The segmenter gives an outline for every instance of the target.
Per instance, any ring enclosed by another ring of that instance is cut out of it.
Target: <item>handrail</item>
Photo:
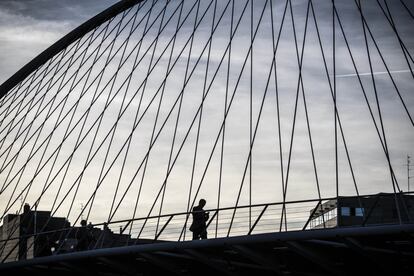
[[[336,197],[325,197],[327,198],[315,199],[309,199],[289,201],[281,202],[265,203],[249,205],[236,206],[217,208],[219,209],[208,209],[204,211],[211,212],[215,213],[223,211],[238,209],[243,209],[251,207],[264,207],[264,211],[271,206],[276,206],[286,204],[286,205],[302,203],[313,202],[319,202],[331,200],[336,199]],[[151,216],[131,219],[127,219],[115,221],[92,224],[89,226],[95,227],[99,226],[123,223],[127,223],[121,232],[121,235],[124,232],[131,222],[135,221],[139,221],[159,218],[163,218],[168,217],[172,219],[173,217],[185,215],[189,215],[193,212],[182,212]],[[71,230],[74,226],[65,228],[36,233],[37,234],[30,234],[12,238],[1,240],[0,242],[5,242],[22,238],[26,238],[48,234],[67,231]],[[380,196],[393,196],[395,193],[381,193]],[[401,195],[414,194],[414,190],[413,192],[403,192],[397,193]],[[360,197],[364,197],[373,196],[371,193],[366,195],[360,195]],[[338,198],[355,197],[357,196],[341,196]],[[210,224],[215,215],[211,219],[209,223]],[[258,220],[254,223],[257,224]],[[263,209],[261,215],[263,215]]]

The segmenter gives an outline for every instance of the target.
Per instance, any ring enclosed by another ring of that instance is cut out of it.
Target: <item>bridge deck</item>
[[[251,275],[255,273],[261,275],[388,275],[408,275],[414,268],[414,223],[404,225],[396,225],[327,229],[262,234],[197,241],[171,242],[102,249],[51,256],[4,264],[0,265],[0,271],[15,272],[35,272],[49,275],[57,273],[64,275],[75,272],[82,274],[117,275],[158,275],[167,273],[177,275],[210,275],[219,273],[225,275]]]

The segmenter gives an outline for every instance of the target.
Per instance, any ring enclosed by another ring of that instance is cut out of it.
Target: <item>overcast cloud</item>
[[[45,49],[64,35],[88,19],[117,1],[114,0],[90,0],[86,1],[78,0],[61,0],[57,1],[43,0],[1,0],[0,6],[0,82],[3,82],[21,67]]]

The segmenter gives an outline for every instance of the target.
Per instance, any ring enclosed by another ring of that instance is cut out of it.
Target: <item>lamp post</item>
[[[407,169],[407,184],[408,192],[410,192],[410,180],[412,177],[411,175],[410,177],[411,166],[413,166],[413,164],[411,164],[411,156],[409,155],[407,155],[407,165],[406,163]]]

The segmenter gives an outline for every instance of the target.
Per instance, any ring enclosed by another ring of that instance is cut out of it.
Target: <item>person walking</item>
[[[207,239],[207,228],[206,223],[209,217],[209,213],[204,211],[203,207],[207,204],[205,199],[200,199],[199,204],[198,206],[194,206],[192,210],[192,216],[193,220],[189,230],[193,233],[193,240],[206,239]]]

